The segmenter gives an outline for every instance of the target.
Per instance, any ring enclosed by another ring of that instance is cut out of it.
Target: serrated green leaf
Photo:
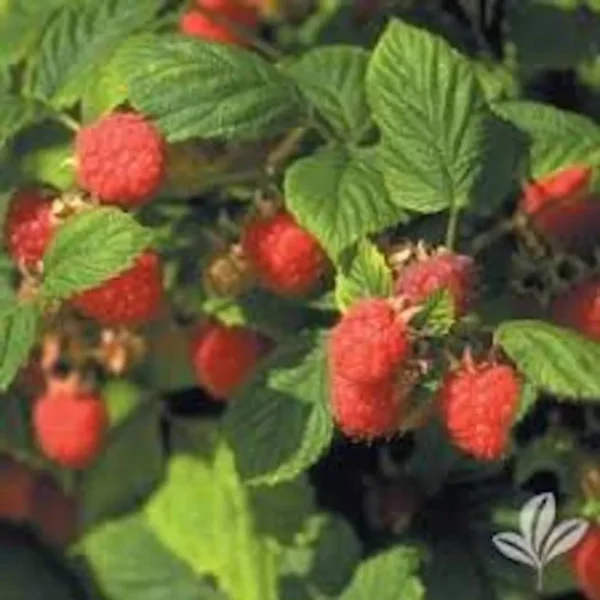
[[[318,460],[330,443],[333,433],[333,423],[329,412],[327,363],[323,337],[316,334],[302,336],[298,341],[285,343],[276,351],[257,374],[240,392],[232,403],[225,419],[225,431],[235,453],[237,466],[243,479],[258,483],[274,484],[294,478]]]
[[[121,56],[128,81],[130,100],[139,110],[153,117],[170,142],[181,141],[196,137],[214,138],[258,139],[276,134],[298,123],[305,111],[304,104],[293,80],[284,76],[277,68],[255,54],[243,49],[222,44],[202,42],[172,35],[158,37],[146,36],[128,47],[127,56]]]
[[[418,577],[420,558],[416,551],[406,547],[397,546],[392,549],[379,554],[367,560],[360,565],[351,583],[341,596],[339,600],[364,600],[368,598],[377,598],[381,600],[423,600],[425,596],[425,590]],[[381,585],[384,580],[386,585]]]
[[[57,8],[65,4],[68,0],[46,0],[42,3],[25,0],[3,0],[0,4],[0,65],[10,65],[25,57],[26,53],[31,50],[43,32],[48,21]]]
[[[183,562],[173,555],[164,547],[153,533],[142,515],[133,516],[110,522],[96,529],[82,539],[75,551],[77,556],[85,559],[91,571],[95,584],[108,600],[225,600],[223,596],[213,589]]]
[[[36,341],[36,335],[41,314],[38,306],[32,302],[21,302],[0,313],[0,390],[6,390],[12,382],[20,369],[27,359]]]
[[[122,41],[151,21],[162,4],[161,0],[137,0],[133,4],[128,0],[82,0],[73,4],[69,3],[56,14],[45,30],[36,58],[29,66],[26,76],[26,86],[29,93],[35,97],[48,99],[55,107],[66,107],[75,103],[97,76],[98,68],[102,66]]]
[[[362,240],[358,244],[342,253],[338,267],[338,271],[336,275],[335,293],[337,306],[343,313],[360,298],[385,297],[392,295],[393,285],[392,272],[383,254],[369,240]]]
[[[366,98],[365,81],[369,55],[364,49],[353,46],[329,46],[311,50],[286,68],[287,72],[295,79],[306,98],[326,120],[335,132],[344,140],[358,144],[364,136],[374,125]]]
[[[352,153],[342,148],[330,148],[297,161],[287,170],[285,180],[285,194],[287,206],[301,224],[315,235],[331,256],[335,258],[343,250],[365,235],[377,232],[387,227],[406,221],[407,216],[404,210],[393,203],[388,195],[382,176],[375,164],[373,150],[362,150]]]
[[[61,227],[53,239],[44,257],[45,276],[41,292],[47,297],[59,299],[68,297],[77,292],[90,288],[131,267],[135,258],[152,242],[152,235],[150,231],[138,224],[132,216],[116,208],[110,207],[101,207],[85,211],[68,219]]]
[[[596,368],[600,360],[600,344],[592,341],[575,332],[542,321],[530,320],[517,320],[503,323],[497,328],[494,336],[495,342],[504,350],[530,382],[540,389],[559,396],[575,400],[591,400],[600,398],[600,376]]]
[[[390,195],[395,203],[407,209],[423,213],[434,213],[451,207],[464,208],[472,202],[475,188],[481,178],[484,165],[483,159],[488,151],[488,123],[490,116],[484,96],[470,62],[441,38],[395,19],[388,26],[373,52],[367,75],[367,93],[375,120],[382,133],[379,161]]]
[[[231,600],[277,600],[277,575],[276,555],[273,545],[258,532],[251,511],[248,493],[236,471],[233,454],[225,442],[206,426],[182,425],[175,440],[176,454],[171,458],[166,480],[147,505],[145,511],[151,529],[172,553],[185,563],[198,575],[211,575],[217,578],[218,584]]]
[[[494,104],[493,108],[495,112],[525,133],[529,138],[530,146],[529,150],[530,176],[536,178],[573,164],[578,163],[600,166],[600,127],[591,120],[581,115],[540,103],[529,101],[507,101]]]
[[[448,334],[456,322],[456,310],[453,296],[448,289],[442,288],[432,294],[427,300],[422,310],[418,315],[419,327],[428,335],[438,337],[443,337]]]
[[[40,122],[49,117],[51,113],[45,105],[37,100],[25,98],[9,94],[0,94],[0,147],[2,147],[21,130],[26,127]]]
[[[78,491],[80,503],[82,525],[88,528],[104,519],[133,508],[140,501],[153,490],[163,476],[165,466],[160,425],[160,406],[150,401],[144,401],[121,423],[111,429],[103,451],[92,467],[85,472],[81,478]]]

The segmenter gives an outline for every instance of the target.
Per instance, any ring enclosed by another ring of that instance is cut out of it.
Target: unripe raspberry
[[[593,172],[590,167],[583,165],[574,165],[544,177],[525,187],[520,203],[520,210],[530,218],[534,226],[539,232],[568,246],[576,246],[590,242],[600,230],[600,199],[589,190]]]
[[[183,14],[180,20],[180,29],[182,33],[208,41],[228,44],[247,45],[247,40],[234,29],[236,25],[245,30],[251,30],[256,29],[259,20],[257,10],[239,0],[197,0],[197,6],[205,11],[193,7]],[[214,16],[209,13],[213,12]]]
[[[258,278],[265,287],[278,294],[292,297],[305,295],[314,289],[325,270],[327,262],[326,255],[316,239],[307,231],[298,225],[293,216],[286,212],[279,212],[273,216],[263,218],[259,217],[248,223],[242,235],[241,245]]]
[[[12,259],[18,264],[22,263],[30,267],[41,261],[55,230],[55,225],[52,214],[52,202],[39,190],[30,189],[19,191],[13,196],[6,215],[4,225],[4,239],[6,247]]]
[[[551,308],[552,318],[557,324],[574,329],[583,335],[595,341],[600,342],[600,277],[593,277],[582,281],[566,293],[557,297],[553,302]]]
[[[192,361],[198,382],[217,399],[226,401],[245,382],[252,373],[260,359],[265,355],[269,348],[267,341],[254,331],[238,326],[227,326],[218,322],[212,322],[199,329],[192,339],[190,348]]]
[[[360,383],[346,378],[334,372],[331,377],[331,404],[333,417],[340,430],[347,436],[351,438],[365,440],[393,436],[398,430],[405,408],[402,395],[396,386],[393,377],[372,383]]]
[[[238,296],[250,289],[254,282],[253,274],[248,261],[239,247],[233,247],[212,257],[206,266],[203,271],[203,280],[204,286],[210,293],[220,296]]]
[[[26,466],[8,458],[0,458],[0,519],[19,521],[23,521],[31,518],[32,510],[33,488],[35,479],[32,471]]]
[[[375,383],[392,377],[394,373],[410,356],[411,346],[406,320],[403,315],[397,311],[389,301],[382,299],[364,299],[353,305],[332,330],[329,343],[329,354],[331,367],[336,374],[352,381],[366,383]]]
[[[92,124],[82,128],[77,135],[75,147],[78,180],[81,187],[97,197],[105,204],[114,204],[126,207],[134,207],[144,204],[156,193],[162,182],[165,168],[165,151],[163,138],[156,128],[142,116],[135,113],[120,112],[109,115]]]
[[[600,600],[600,527],[594,525],[588,532],[582,542],[575,547],[571,554],[571,560],[573,568],[578,584],[579,588],[589,600]]]
[[[34,407],[33,422],[37,443],[44,454],[62,466],[73,469],[82,469],[90,465],[100,453],[108,426],[108,415],[102,399],[75,386],[66,385],[51,387],[48,392],[37,400]]]
[[[460,366],[447,374],[439,391],[440,409],[446,427],[453,442],[466,453],[481,460],[496,460],[501,458],[507,445],[511,426],[519,405],[521,390],[521,383],[517,374],[511,366],[487,361],[476,363],[467,352]]]
[[[106,326],[115,326],[120,325],[131,326],[143,324],[156,317],[160,309],[162,298],[162,269],[158,255],[151,251],[146,251],[137,258],[133,267],[94,288],[77,295],[71,299],[72,305],[85,315]]]
[[[470,256],[456,254],[448,251],[442,251],[413,261],[400,270],[395,286],[395,293],[403,296],[416,305],[425,302],[429,296],[442,289],[447,289],[454,302],[457,316],[462,316],[467,312],[473,296],[473,291],[476,280],[475,262]]]

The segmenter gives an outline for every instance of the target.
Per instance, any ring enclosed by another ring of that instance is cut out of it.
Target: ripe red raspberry
[[[329,343],[329,355],[333,372],[354,382],[373,383],[390,378],[402,363],[409,357],[411,346],[405,317],[394,308],[391,303],[383,299],[364,299],[353,305],[332,330]]]
[[[29,519],[32,513],[33,487],[34,489],[35,478],[33,472],[25,466],[11,459],[2,457],[0,460],[0,519],[19,521],[23,521]]]
[[[590,167],[583,165],[575,165],[549,175],[526,186],[520,202],[520,210],[531,218],[533,225],[542,233],[568,246],[577,246],[591,241],[596,233],[600,232],[600,199],[589,190],[593,173]]]
[[[157,314],[160,308],[162,299],[162,268],[158,255],[152,251],[146,251],[137,257],[134,266],[100,285],[75,296],[71,300],[72,305],[77,308],[80,312],[106,326],[124,325],[129,326],[140,325],[153,319]]]
[[[594,526],[588,532],[581,543],[579,543],[571,553],[571,563],[580,589],[589,600],[600,600],[600,527]]]
[[[33,266],[42,259],[45,251],[54,233],[55,225],[52,215],[52,202],[40,190],[29,189],[19,191],[13,196],[6,215],[4,225],[4,240],[8,251],[12,259],[17,263],[22,263],[28,266]]]
[[[397,432],[404,414],[405,405],[402,393],[398,390],[393,377],[372,383],[359,383],[341,376],[333,371],[331,378],[331,406],[334,419],[341,431],[350,438],[367,440],[382,437],[388,437]]]
[[[482,460],[496,460],[501,458],[507,443],[511,425],[520,400],[521,384],[518,376],[511,366],[484,361],[476,364],[467,352],[460,366],[446,375],[439,392],[441,413],[447,429],[454,443],[466,453]]]
[[[286,212],[279,212],[272,217],[254,219],[247,225],[242,235],[241,244],[244,252],[261,283],[268,289],[284,296],[302,296],[313,289],[324,272],[327,262],[326,255],[317,241],[311,234],[297,224],[293,216]]]
[[[193,8],[184,13],[180,20],[180,29],[182,33],[208,41],[230,44],[247,45],[247,40],[233,29],[228,23],[239,26],[244,29],[251,30],[256,28],[259,20],[257,11],[252,7],[238,0],[197,0],[197,6],[206,10],[206,12]],[[223,22],[210,16],[209,12],[213,12],[218,16],[223,18]]]
[[[463,316],[467,311],[471,302],[476,278],[475,263],[471,257],[446,251],[410,263],[401,270],[395,285],[395,293],[403,296],[415,304],[423,303],[432,294],[444,288],[448,290],[454,301],[457,316]]]
[[[146,203],[158,189],[162,182],[165,169],[165,150],[163,138],[154,126],[138,114],[121,112],[104,117],[92,124],[82,128],[77,135],[75,147],[78,180],[81,187],[97,197],[105,204],[114,204],[126,207],[134,207]]]
[[[269,349],[269,345],[264,338],[252,330],[238,326],[227,326],[218,322],[212,322],[200,328],[191,341],[190,347],[192,362],[198,382],[216,399],[223,400],[229,399],[238,388],[252,373],[258,362]]]
[[[37,442],[44,455],[63,466],[73,469],[82,469],[90,465],[100,453],[108,426],[108,415],[102,399],[73,385],[52,386],[48,392],[37,400],[34,407],[33,422]]]
[[[552,319],[558,324],[573,329],[595,341],[600,342],[600,277],[592,277],[582,281],[566,293],[557,297],[553,302],[551,308]]]

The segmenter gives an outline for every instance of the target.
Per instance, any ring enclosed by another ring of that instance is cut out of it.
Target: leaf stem
[[[455,206],[450,210],[448,225],[446,231],[445,245],[449,250],[453,250],[456,244],[456,240],[458,231],[459,220],[460,214],[460,208]]]
[[[81,129],[81,124],[69,115],[63,112],[57,112],[55,115],[56,120],[64,125],[73,132],[76,133]]]
[[[266,163],[266,170],[268,175],[271,176],[278,172],[281,167],[285,165],[290,158],[294,155],[303,139],[309,131],[309,125],[304,125],[291,130],[271,153],[267,158]]]

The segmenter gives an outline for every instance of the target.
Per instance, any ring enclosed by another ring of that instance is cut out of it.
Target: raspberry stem
[[[81,129],[81,125],[73,118],[69,115],[62,112],[58,112],[55,116],[56,120],[61,123],[70,130],[75,133],[76,133]]]

